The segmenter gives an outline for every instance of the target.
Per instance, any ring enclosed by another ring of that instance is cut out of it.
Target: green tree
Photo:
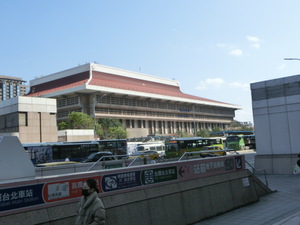
[[[124,128],[119,120],[110,118],[105,118],[101,119],[97,122],[101,125],[102,131],[102,132],[99,136],[103,139],[115,139],[126,138],[127,136],[127,132],[125,128]]]
[[[188,132],[183,131],[177,131],[176,134],[177,135],[180,137],[189,137],[192,136],[187,133]]]
[[[209,137],[211,132],[209,129],[203,129],[199,130],[196,132],[196,136],[199,137]]]
[[[93,117],[90,116],[84,113],[78,112],[73,112],[71,113],[70,113],[68,117],[69,117],[68,124],[69,122],[70,127],[72,127],[72,129],[94,129],[95,123]]]
[[[58,128],[59,130],[63,130],[68,129],[68,123],[65,121],[61,121],[63,122],[58,123]]]
[[[111,139],[120,139],[127,138],[127,132],[123,127],[119,126],[117,127],[111,127],[109,128],[109,132],[111,136]]]
[[[93,117],[90,116],[84,113],[78,112],[71,112],[68,116],[68,120],[59,123],[58,126],[60,130],[63,129],[94,129],[95,124],[94,121]]]

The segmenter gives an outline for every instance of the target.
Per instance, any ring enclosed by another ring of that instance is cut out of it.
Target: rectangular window
[[[27,112],[20,112],[19,115],[19,126],[28,126],[27,117]]]

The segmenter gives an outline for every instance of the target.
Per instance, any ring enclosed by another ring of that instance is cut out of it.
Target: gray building
[[[58,138],[57,136],[56,107],[56,100],[47,98],[37,98],[31,97],[19,96],[0,102],[0,136],[17,136],[22,143],[39,142],[56,142]]]
[[[88,114],[96,119],[101,118],[112,118],[119,119],[127,130],[130,137],[139,137],[151,134],[170,135],[180,132],[186,132],[192,135],[196,130],[203,129],[212,129],[216,127],[224,129],[232,122],[235,115],[235,111],[241,107],[235,105],[214,100],[194,96],[181,92],[179,82],[172,80],[104,66],[92,63],[83,65],[46,76],[30,81],[30,91],[28,96],[39,96],[57,99],[57,118],[58,122],[62,121],[67,119],[69,113],[74,111]]]
[[[4,100],[10,99],[17,96],[22,96],[26,94],[28,86],[24,85],[25,81],[24,81],[20,78],[16,77],[6,76],[0,75],[0,101],[6,101]]]
[[[300,152],[300,148],[298,142],[300,135],[300,75],[298,75],[254,83],[251,84],[252,100],[254,123],[256,138],[256,145],[257,153],[255,161],[255,165],[256,169],[260,169],[264,168],[268,173],[277,174],[291,174],[294,166],[296,162],[297,156]]]

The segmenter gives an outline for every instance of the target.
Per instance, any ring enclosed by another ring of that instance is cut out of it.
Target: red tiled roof
[[[63,90],[78,86],[83,85],[88,81],[89,77],[89,72],[87,71],[82,73],[81,73],[51,81],[40,84],[39,85],[31,86],[30,91],[27,95],[28,96],[39,96],[57,91]]]
[[[202,101],[218,103],[229,104],[209,99],[199,97],[182,93],[179,87],[171,85],[154,82],[140,79],[133,78],[93,71],[92,78],[88,84],[91,85],[106,87],[120,89],[153,94],[176,97],[191,99]],[[88,82],[89,78],[89,71],[84,72],[70,76],[47,82],[37,85],[31,86],[30,91],[26,96],[39,96],[43,95],[57,91],[64,90],[82,85]]]
[[[204,101],[227,104],[227,103],[220,102],[208,99],[182,93],[179,87],[177,86],[170,85],[158,83],[155,82],[138,79],[109,74],[93,71],[93,77],[89,84],[92,85],[107,87],[134,91],[148,93],[163,95],[168,96],[185,98]]]

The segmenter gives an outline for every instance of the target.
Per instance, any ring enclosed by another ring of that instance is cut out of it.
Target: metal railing
[[[266,171],[265,169],[260,169],[256,170],[246,159],[245,161],[250,168],[251,166],[252,172],[252,173],[256,174],[260,172],[261,171],[262,171],[265,179],[265,183],[268,188],[268,182],[267,178]],[[237,154],[240,154],[235,150],[233,151]]]
[[[129,156],[127,155],[112,155],[110,156],[103,156],[100,158],[93,164],[89,167],[87,171],[89,171],[101,161],[102,163],[102,159],[107,158],[113,158],[124,157],[122,158],[127,157]]]
[[[208,151],[202,150],[204,151],[190,152],[186,152],[177,160],[180,161],[185,157],[189,155],[198,154],[201,156],[201,153],[212,153],[211,155],[205,156],[203,158],[207,157],[211,157],[220,156],[219,154],[215,154],[215,153],[222,152],[230,152],[232,151],[236,153],[237,154],[241,154],[237,151],[232,149],[227,149],[223,150],[214,150]],[[252,169],[252,173],[256,174],[260,174],[258,173],[263,172],[264,177],[266,186],[268,186],[268,182],[267,178],[266,171],[265,169],[255,169],[245,158],[245,163]]]
[[[190,152],[186,152],[177,160],[180,161],[185,157],[189,155],[199,154],[200,156],[204,158],[207,157],[211,157],[222,156],[218,154],[215,154],[220,152],[235,151],[231,149],[227,149],[225,150],[206,150],[196,151]],[[207,153],[212,153],[207,155],[206,155]],[[202,155],[204,156],[201,156]]]

